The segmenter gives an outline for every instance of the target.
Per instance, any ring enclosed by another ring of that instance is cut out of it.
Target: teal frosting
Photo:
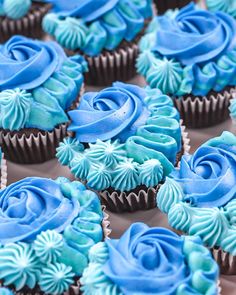
[[[161,164],[158,160],[154,159],[150,159],[152,160],[147,160],[147,161],[140,165],[140,180],[141,184],[146,186],[148,187],[152,187],[156,186],[156,184],[161,182],[163,178],[163,168]]]
[[[226,252],[231,253],[234,257],[236,254],[236,230],[234,229],[229,229],[224,235],[222,239],[221,246],[222,249]]]
[[[183,200],[184,196],[183,190],[182,189],[180,185],[175,181],[168,177],[167,177],[164,184],[161,186],[158,192],[157,197],[157,205],[160,209],[162,212],[167,213],[170,211],[171,207]]]
[[[6,288],[0,288],[0,294],[3,295],[13,295],[13,292]]]
[[[234,98],[230,101],[229,112],[230,110],[230,115],[233,120],[236,120],[236,98]]]
[[[31,6],[32,2],[31,0],[3,0],[1,15],[4,15],[8,17],[9,18],[16,20],[21,18],[25,16],[28,12]],[[1,7],[1,3],[0,5]]]
[[[74,282],[73,277],[74,277],[74,273],[72,271],[71,267],[65,265],[60,263],[56,263],[54,264],[49,264],[44,268],[40,278],[39,285],[42,291],[43,291],[48,294],[61,294],[69,289],[69,286]]]
[[[184,232],[188,232],[192,221],[192,217],[194,213],[195,212],[193,208],[191,208],[188,204],[179,202],[181,203],[176,203],[175,205],[171,206],[170,210],[168,212],[168,221],[171,226],[176,229]]]
[[[226,216],[230,223],[230,224],[235,225],[236,223],[236,199],[234,199],[230,202],[224,207]]]
[[[39,259],[40,260],[44,263],[53,263],[60,257],[63,247],[63,240],[62,235],[58,233],[55,231],[48,230],[44,232],[41,232],[40,236],[39,234],[33,244],[34,248],[34,250]]]
[[[231,15],[235,18],[236,18],[236,2],[233,0],[206,0],[206,4],[208,9],[211,11],[215,12],[220,11],[225,12]]]
[[[218,285],[219,269],[216,262],[213,259],[209,250],[203,246],[201,239],[198,237],[192,237],[186,236],[181,238],[183,244],[181,248],[181,257],[184,257],[187,275],[183,282],[180,281],[176,289],[172,289],[171,294],[181,295],[201,294],[214,295],[218,294]],[[113,258],[111,255],[112,251],[108,250],[107,243],[103,242],[98,245],[94,246],[90,249],[90,255],[91,259],[80,280],[82,293],[88,295],[103,295],[123,295],[119,288],[119,282],[126,280],[128,283],[132,277],[136,277],[135,270],[130,275],[129,270],[129,262],[132,264],[133,255],[132,251],[137,251],[138,245],[138,238],[135,239],[134,247],[132,248],[130,244],[126,244],[123,235],[120,240],[110,240],[114,243],[114,247],[117,247],[118,243],[121,243],[120,247],[117,250],[122,253],[125,251],[121,246],[122,246],[121,239],[123,239],[124,247],[129,249],[127,256],[122,258],[126,260],[127,270],[125,267],[117,280],[115,275],[110,279],[104,272],[105,266],[108,265]],[[169,242],[171,245],[171,240],[165,240],[165,259],[162,263],[168,263],[167,257],[166,259]],[[148,239],[148,234],[143,234],[140,239],[140,243],[145,250],[145,238]],[[142,266],[143,284],[146,284],[145,275],[149,270],[145,269],[145,266]],[[160,236],[152,236],[152,243],[148,244],[149,248],[151,247]],[[138,234],[138,232],[131,231],[128,237],[129,239]],[[168,289],[167,292],[157,289],[159,292],[154,294],[170,294]],[[135,294],[148,294],[137,289],[136,290]],[[116,274],[116,264],[113,264],[112,271]],[[153,279],[156,283],[158,280],[158,276],[153,275]],[[149,231],[150,234],[154,232],[155,228]],[[164,240],[164,232],[162,232],[162,237]],[[136,273],[139,270],[137,265]],[[138,260],[138,256],[134,258]],[[159,280],[163,281],[163,277]],[[131,294],[131,292],[127,292],[127,294]],[[114,282],[116,278],[116,283]]]
[[[43,292],[50,294],[60,294],[68,290],[70,285],[73,284],[75,276],[81,276],[82,272],[88,266],[90,248],[103,240],[103,234],[102,225],[103,213],[99,199],[96,193],[88,190],[81,182],[75,181],[71,182],[66,178],[60,177],[55,182],[59,187],[61,192],[66,199],[71,199],[74,203],[78,202],[80,208],[77,216],[61,232],[59,227],[57,230],[46,229],[42,231],[33,240],[26,243],[22,242],[11,243],[7,243],[0,248],[0,278],[5,286],[13,285],[17,291],[25,287],[32,289],[38,284]]]
[[[0,94],[0,127],[5,129],[14,130],[19,130],[23,128],[36,128],[49,131],[58,125],[66,122],[69,120],[66,112],[79,95],[83,81],[83,73],[86,69],[83,58],[80,56],[76,56],[72,58],[67,58],[59,70],[58,70],[45,82],[42,85],[31,90],[11,89],[3,90]]]
[[[4,248],[0,248],[0,278],[4,280],[4,285],[8,286],[9,285],[13,284],[17,291],[21,289],[25,286],[27,286],[32,289],[34,288],[40,276],[40,270],[41,264],[38,258],[34,253],[32,247],[28,244],[21,242],[17,244],[13,243],[7,244]]]
[[[110,172],[105,165],[101,164],[102,165],[96,165],[96,164],[92,166],[90,171],[87,176],[88,181],[87,184],[89,187],[93,187],[97,189],[95,190],[103,190],[111,186],[112,182],[112,177]]]
[[[102,2],[97,3],[97,7],[93,7],[91,3],[83,4],[78,4],[74,9],[73,5],[67,6],[67,11],[57,11],[57,13],[51,13],[45,16],[43,20],[43,29],[48,33],[54,36],[59,43],[68,49],[73,50],[79,49],[87,55],[92,56],[99,55],[103,49],[109,50],[113,50],[117,48],[123,40],[130,41],[134,40],[137,35],[141,32],[144,26],[144,20],[152,16],[152,10],[151,1],[147,0],[141,1],[119,0],[121,1],[113,1],[112,6],[109,2],[105,4]]]
[[[113,173],[113,180],[112,185],[116,190],[125,191],[129,191],[137,187],[140,183],[139,168],[138,164],[134,162],[130,159],[127,159],[127,160],[117,165],[116,169]]]
[[[84,153],[77,153],[70,163],[69,165],[71,166],[71,171],[75,176],[76,177],[82,180],[86,180],[90,170],[91,164],[89,160]],[[61,160],[60,160],[63,155],[63,153],[60,158],[59,156],[59,160],[62,164]]]
[[[74,154],[77,152],[83,151],[84,150],[84,146],[81,144],[77,142],[77,140],[70,137],[68,137],[63,140],[64,141],[59,143],[59,147],[55,150],[57,151],[56,155],[62,165],[68,165],[73,158]]]

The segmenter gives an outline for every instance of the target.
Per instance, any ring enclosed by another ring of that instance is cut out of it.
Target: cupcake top
[[[0,0],[0,16],[5,16],[11,19],[16,20],[24,17],[29,11],[33,2],[49,2],[51,1],[29,0]]]
[[[222,11],[231,15],[235,18],[236,18],[236,4],[235,0],[206,0],[206,5],[209,10],[212,11],[216,12],[217,11]]]
[[[86,63],[82,57],[78,55],[68,59],[60,46],[53,42],[46,42],[34,40],[20,36],[14,36],[7,42],[0,46],[0,128],[6,129],[12,131],[17,131],[23,128],[37,128],[43,130],[52,130],[56,125],[69,121],[66,112],[79,95],[83,81],[83,73],[86,69]]]
[[[217,264],[213,259],[208,249],[203,246],[200,238],[194,238],[186,236],[179,236],[168,229],[156,227],[150,228],[146,225],[142,223],[134,223],[130,227],[121,237],[119,240],[113,239],[100,243],[90,249],[89,257],[91,261],[85,270],[81,279],[82,291],[86,294],[97,294],[114,294],[125,295],[138,294],[142,295],[147,294],[161,294],[165,295],[186,294],[199,294],[218,295],[218,290],[217,283],[219,272]]]
[[[0,279],[5,286],[12,286],[18,291],[25,287],[31,289],[38,288],[42,291],[48,294],[60,294],[68,290],[70,285],[74,283],[74,277],[81,275],[88,262],[88,250],[96,243],[102,241],[103,237],[103,232],[101,224],[103,217],[100,202],[96,194],[86,189],[84,185],[77,181],[71,182],[65,178],[59,178],[55,180],[45,178],[31,177],[19,181],[10,185],[6,188],[0,191],[0,245]]]
[[[141,32],[144,27],[145,19],[152,17],[152,8],[150,0],[139,1],[127,0],[87,0],[83,1],[79,0],[73,1],[63,1],[55,1],[55,8],[57,12],[46,15],[43,21],[43,27],[46,32],[51,35],[64,47],[71,50],[80,50],[85,54],[91,56],[99,55],[104,50],[114,50],[120,45],[123,40],[128,41],[132,41]]]
[[[157,89],[143,88],[134,85],[117,82],[110,87],[100,91],[85,93],[77,109],[69,112],[71,122],[69,129],[76,136],[64,140],[57,149],[57,156],[61,164],[69,166],[73,174],[78,178],[87,181],[88,186],[99,191],[111,187],[121,191],[129,191],[140,185],[155,186],[167,175],[173,170],[173,166],[176,162],[176,155],[181,149],[181,131],[178,111],[174,108],[172,100]]]
[[[200,9],[191,3],[177,13],[167,14],[163,16],[155,18],[149,28],[148,32],[141,41],[140,45],[141,53],[137,61],[137,69],[146,79],[150,86],[160,88],[163,93],[179,96],[187,94],[192,94],[196,96],[202,96],[206,95],[213,90],[218,92],[223,90],[227,86],[235,86],[236,63],[236,21],[229,15],[222,12],[212,12]]]
[[[235,185],[236,181],[236,138],[232,133],[224,131],[220,137],[213,138],[202,145],[198,149],[193,155],[183,156],[180,163],[180,168],[175,170],[160,189],[157,196],[157,204],[161,211],[168,214],[168,220],[170,225],[176,229],[192,235],[197,235],[201,237],[206,245],[210,247],[220,247],[231,254],[236,255],[236,244],[235,240],[236,230],[236,189]]]

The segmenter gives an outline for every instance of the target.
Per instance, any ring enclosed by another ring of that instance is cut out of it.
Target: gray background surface
[[[8,184],[28,176],[37,176],[55,178],[59,176],[64,176],[73,179],[73,177],[70,173],[69,169],[60,165],[56,159],[55,159],[39,165],[19,165],[8,162]],[[134,213],[116,214],[109,212],[112,232],[111,236],[117,238],[128,228],[131,223],[138,221],[144,222],[151,226],[161,226],[168,227],[167,218],[157,209],[153,209],[146,211],[139,211]],[[236,134],[236,130],[232,124],[230,119],[229,119],[223,123],[210,128],[190,130],[188,130],[190,139],[191,151],[193,151],[203,142],[212,137],[220,135],[223,130],[228,130]],[[236,276],[221,276],[222,295],[236,295]],[[144,80],[138,76],[130,82],[141,85],[145,85]],[[87,88],[86,91],[95,90],[94,88]]]

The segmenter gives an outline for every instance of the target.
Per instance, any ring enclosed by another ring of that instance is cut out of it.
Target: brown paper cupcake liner
[[[215,260],[218,264],[219,265],[221,274],[230,275],[236,275],[236,256],[231,255],[230,253],[226,252],[220,248],[212,248],[214,249],[210,249]]]
[[[226,120],[229,116],[229,112],[228,108],[230,103],[230,99],[232,99],[236,89],[235,87],[226,87],[223,91],[218,93],[214,92],[209,93],[208,96],[200,97],[191,95],[179,97],[180,98],[173,97],[174,104],[179,111],[184,124],[190,128],[200,128],[207,127],[218,124]]]
[[[105,211],[105,206],[102,206],[103,214],[104,218],[103,216],[102,226],[104,235],[104,239],[109,238],[109,236],[111,232],[110,225],[109,216]],[[79,278],[76,278],[75,283],[72,285],[70,287],[68,291],[63,293],[63,295],[77,295],[81,294],[80,289],[80,285]],[[14,292],[14,294],[19,295],[44,295],[45,293],[41,291],[40,291],[39,287],[37,287],[33,290],[31,290],[27,288],[22,289],[22,291]],[[1,281],[0,283],[0,286],[3,285]],[[14,288],[10,288],[13,290],[14,290]]]
[[[154,0],[154,3],[156,7],[158,15],[159,14],[163,14],[169,9],[181,8],[187,5],[188,4],[194,0]],[[197,2],[196,0],[195,2]]]
[[[2,155],[1,164],[0,177],[1,177],[0,184],[0,189],[5,188],[7,184],[7,163],[3,152]]]
[[[69,122],[56,126],[52,131],[47,131],[36,129],[30,128],[26,128],[19,131],[11,131],[0,129],[0,144],[5,154],[6,159],[20,164],[34,164],[41,163],[45,162],[54,158],[56,153],[56,149],[61,141],[68,135],[67,129]],[[73,103],[69,110],[75,109],[79,105],[80,99],[84,92],[84,85],[82,85],[80,93],[77,98]]]
[[[43,37],[43,33],[41,25],[43,17],[47,14],[51,7],[51,5],[49,4],[37,3],[33,3],[30,10],[27,15],[26,14],[23,18],[16,20],[10,19],[4,16],[0,17],[0,43],[3,43],[7,41],[11,36],[18,35],[23,35],[28,37],[37,38],[39,38],[38,39]]]
[[[114,191],[110,189],[99,192],[99,194],[102,204],[104,204],[109,211],[118,213],[127,212],[134,212],[140,210],[147,210],[152,209],[157,207],[156,195],[161,185],[157,185],[159,186],[153,187],[139,186],[134,190],[130,192],[124,192]],[[180,160],[183,154],[187,154],[190,149],[188,134],[185,130],[187,128],[181,124],[182,134],[182,150],[178,153],[177,158],[176,166],[178,166]]]

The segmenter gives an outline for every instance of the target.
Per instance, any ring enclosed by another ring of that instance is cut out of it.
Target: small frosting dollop
[[[0,294],[3,295],[13,295],[13,292],[6,288],[2,288],[4,287],[0,288]]]
[[[15,20],[19,19],[25,16],[28,12],[32,4],[32,0],[3,0],[2,9],[2,14],[7,16],[7,17],[12,19]],[[1,7],[1,2],[0,5]]]
[[[74,282],[73,277],[74,277],[74,273],[72,272],[72,268],[61,263],[57,263],[55,264],[48,264],[44,269],[41,275],[39,283],[41,290],[48,294],[61,294],[69,289],[69,286]]]
[[[149,160],[147,160],[147,161],[140,165],[140,183],[148,187],[153,187],[155,186],[162,181],[163,177],[163,168],[159,160],[153,159]]]
[[[206,0],[206,5],[208,9],[209,10],[214,12],[221,11],[229,14],[235,18],[236,18],[236,2],[233,0]]]

